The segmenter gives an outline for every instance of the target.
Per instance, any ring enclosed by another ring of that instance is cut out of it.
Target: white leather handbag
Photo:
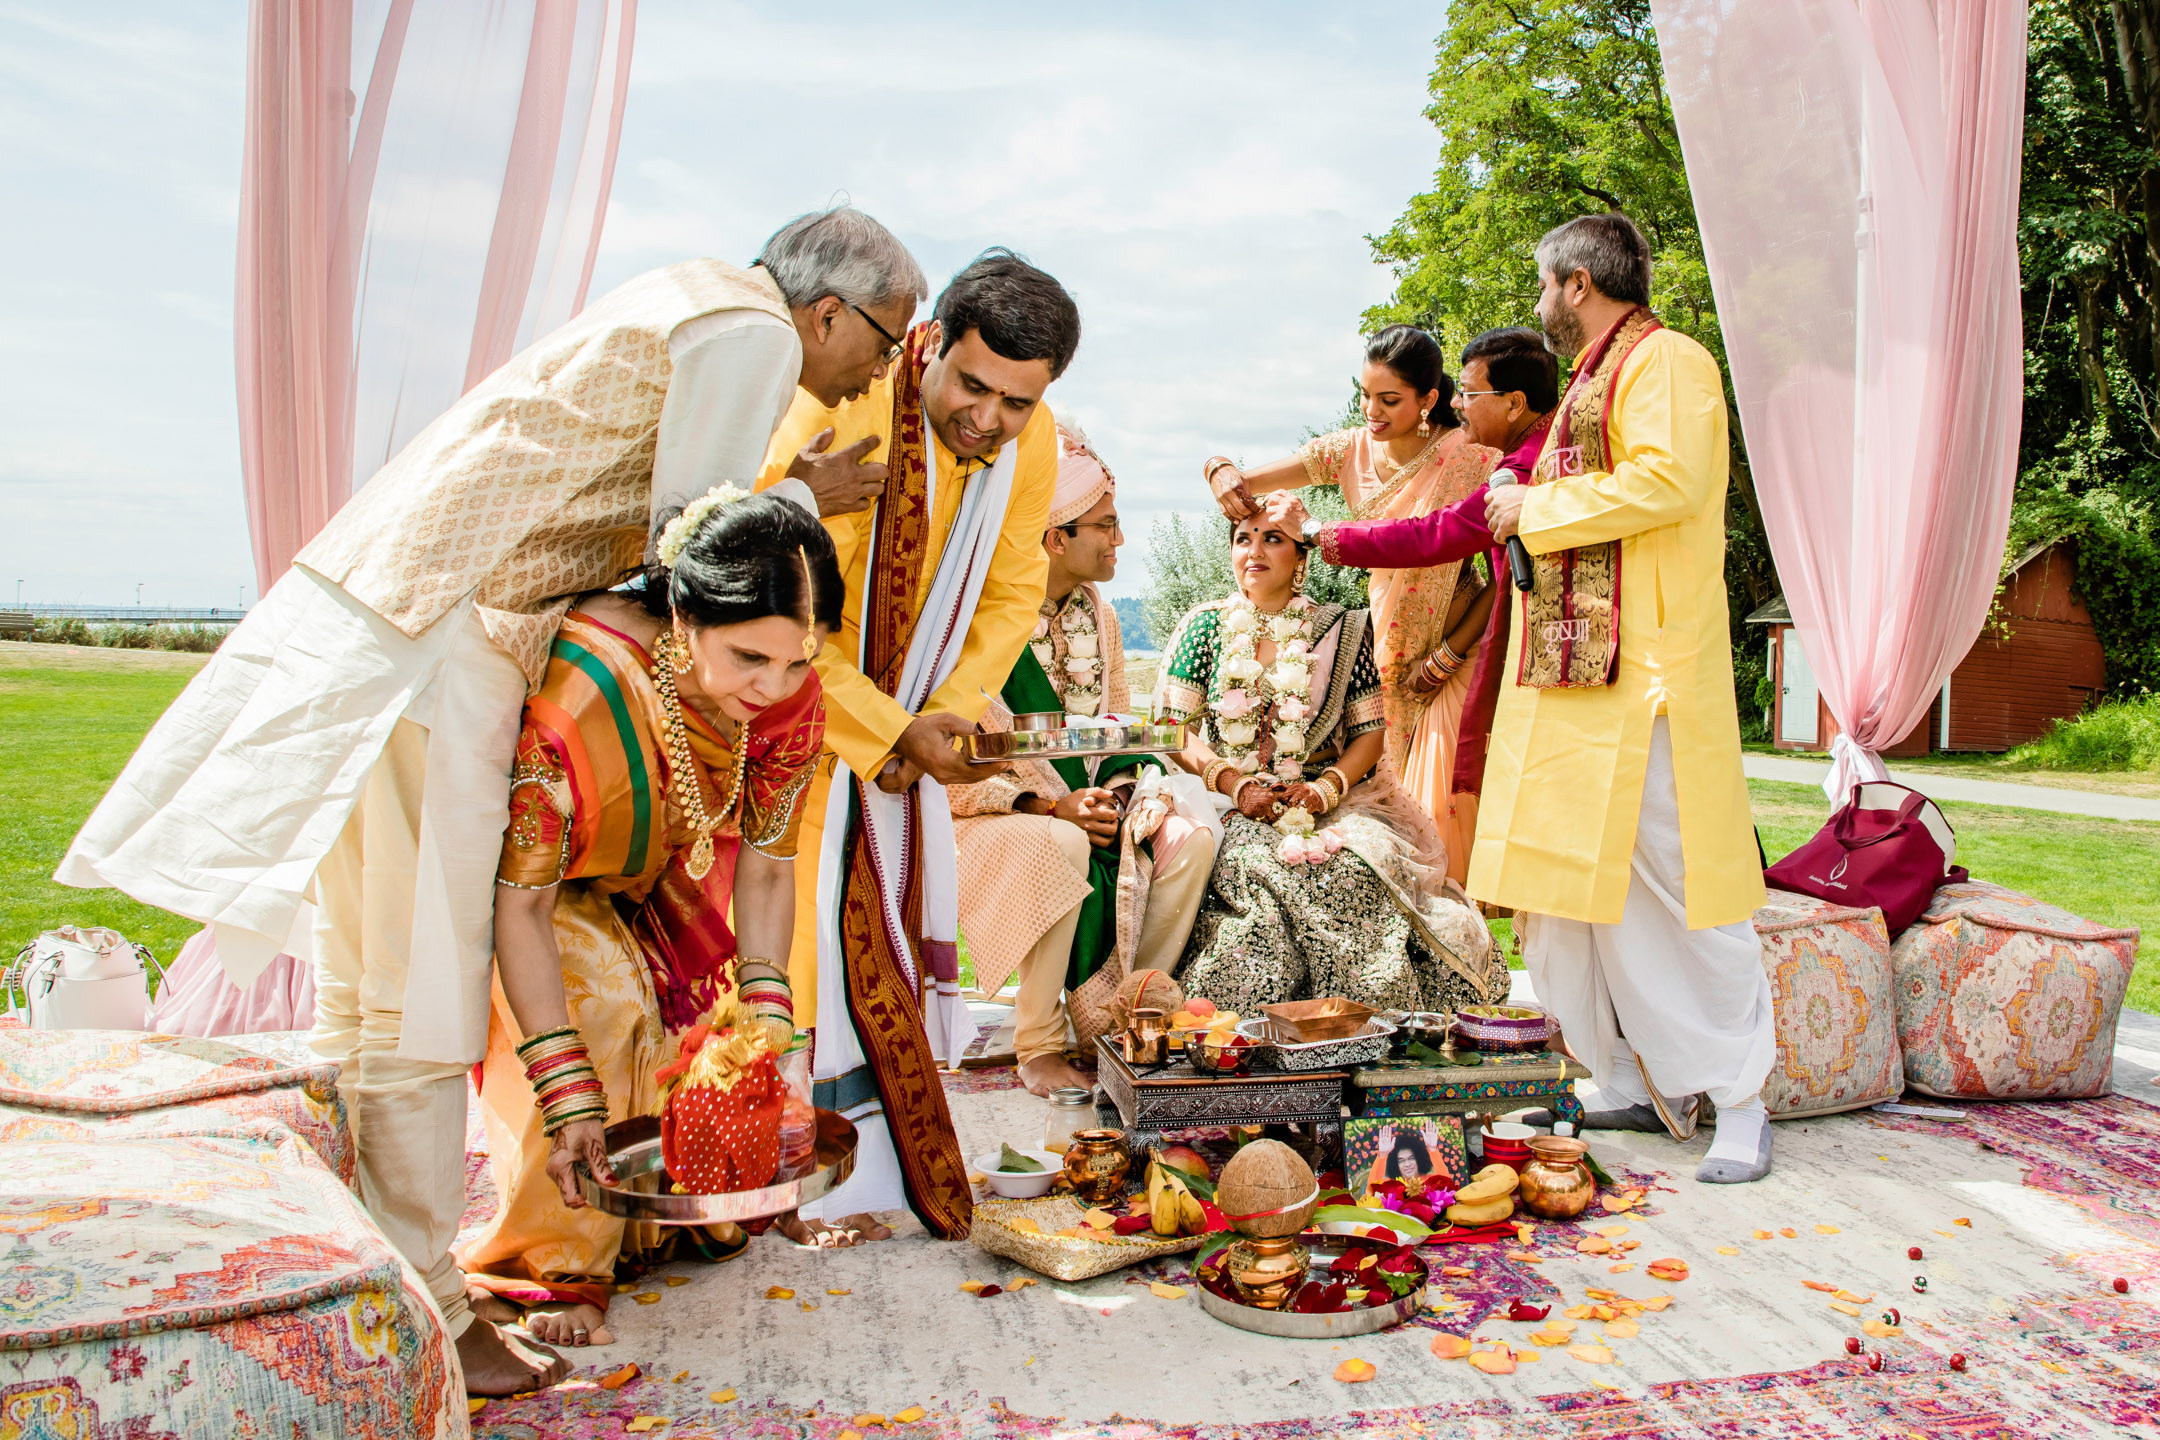
[[[0,980],[8,1004],[26,1007],[30,1028],[45,1030],[73,1029],[146,1030],[153,979],[162,978],[162,967],[147,947],[130,942],[111,928],[65,926],[42,934],[25,946]]]

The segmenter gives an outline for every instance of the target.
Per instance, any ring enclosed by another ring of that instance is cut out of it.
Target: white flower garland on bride
[[[1308,745],[1305,723],[1311,719],[1311,618],[1318,605],[1307,596],[1297,595],[1277,615],[1263,616],[1245,596],[1233,596],[1223,607],[1222,625],[1227,636],[1222,671],[1228,686],[1214,704],[1221,755],[1249,775],[1261,768],[1257,713],[1264,704],[1252,686],[1264,674],[1274,697],[1272,735],[1274,756],[1272,775],[1287,782],[1301,778]],[[1278,649],[1273,667],[1263,667],[1256,657],[1257,638],[1263,622]]]
[[[1103,703],[1103,661],[1095,615],[1084,589],[1076,588],[1054,617],[1065,642],[1066,657],[1061,670],[1056,658],[1056,646],[1050,635],[1051,617],[1039,617],[1029,643],[1035,656],[1058,693],[1065,713],[1092,718],[1098,715]]]

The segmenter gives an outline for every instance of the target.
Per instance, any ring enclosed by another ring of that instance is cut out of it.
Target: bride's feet
[[[804,1247],[825,1249],[846,1248],[865,1243],[890,1239],[892,1231],[868,1213],[853,1215],[836,1222],[806,1221],[792,1210],[775,1221],[775,1228],[788,1239]]]
[[[543,1346],[529,1345],[508,1334],[489,1321],[476,1317],[455,1343],[468,1395],[483,1397],[501,1397],[529,1392],[557,1383],[569,1374],[569,1361]]]
[[[605,1323],[605,1313],[597,1307],[583,1303],[555,1302],[531,1307],[525,1314],[526,1328],[535,1338],[548,1343],[580,1347],[613,1344],[614,1338]]]
[[[1075,1067],[1060,1053],[1051,1053],[1021,1062],[1018,1068],[1019,1078],[1029,1093],[1046,1099],[1054,1089],[1077,1088],[1093,1091],[1095,1076]]]

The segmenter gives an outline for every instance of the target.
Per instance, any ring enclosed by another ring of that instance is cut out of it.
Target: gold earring
[[[674,673],[678,675],[687,675],[692,670],[692,661],[686,638],[678,628],[670,631],[674,641],[671,662]]]
[[[1421,410],[1420,422],[1416,433],[1421,436],[1426,436],[1431,433],[1428,416],[1430,412]]]
[[[1301,557],[1293,573],[1293,590],[1302,591],[1306,584],[1309,566],[1308,558]]]

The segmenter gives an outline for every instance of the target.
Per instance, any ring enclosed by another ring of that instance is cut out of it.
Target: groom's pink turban
[[[1116,480],[1089,446],[1084,432],[1076,425],[1060,424],[1058,428],[1060,447],[1059,471],[1047,526],[1053,528],[1074,522],[1094,507],[1104,495],[1114,493]]]

